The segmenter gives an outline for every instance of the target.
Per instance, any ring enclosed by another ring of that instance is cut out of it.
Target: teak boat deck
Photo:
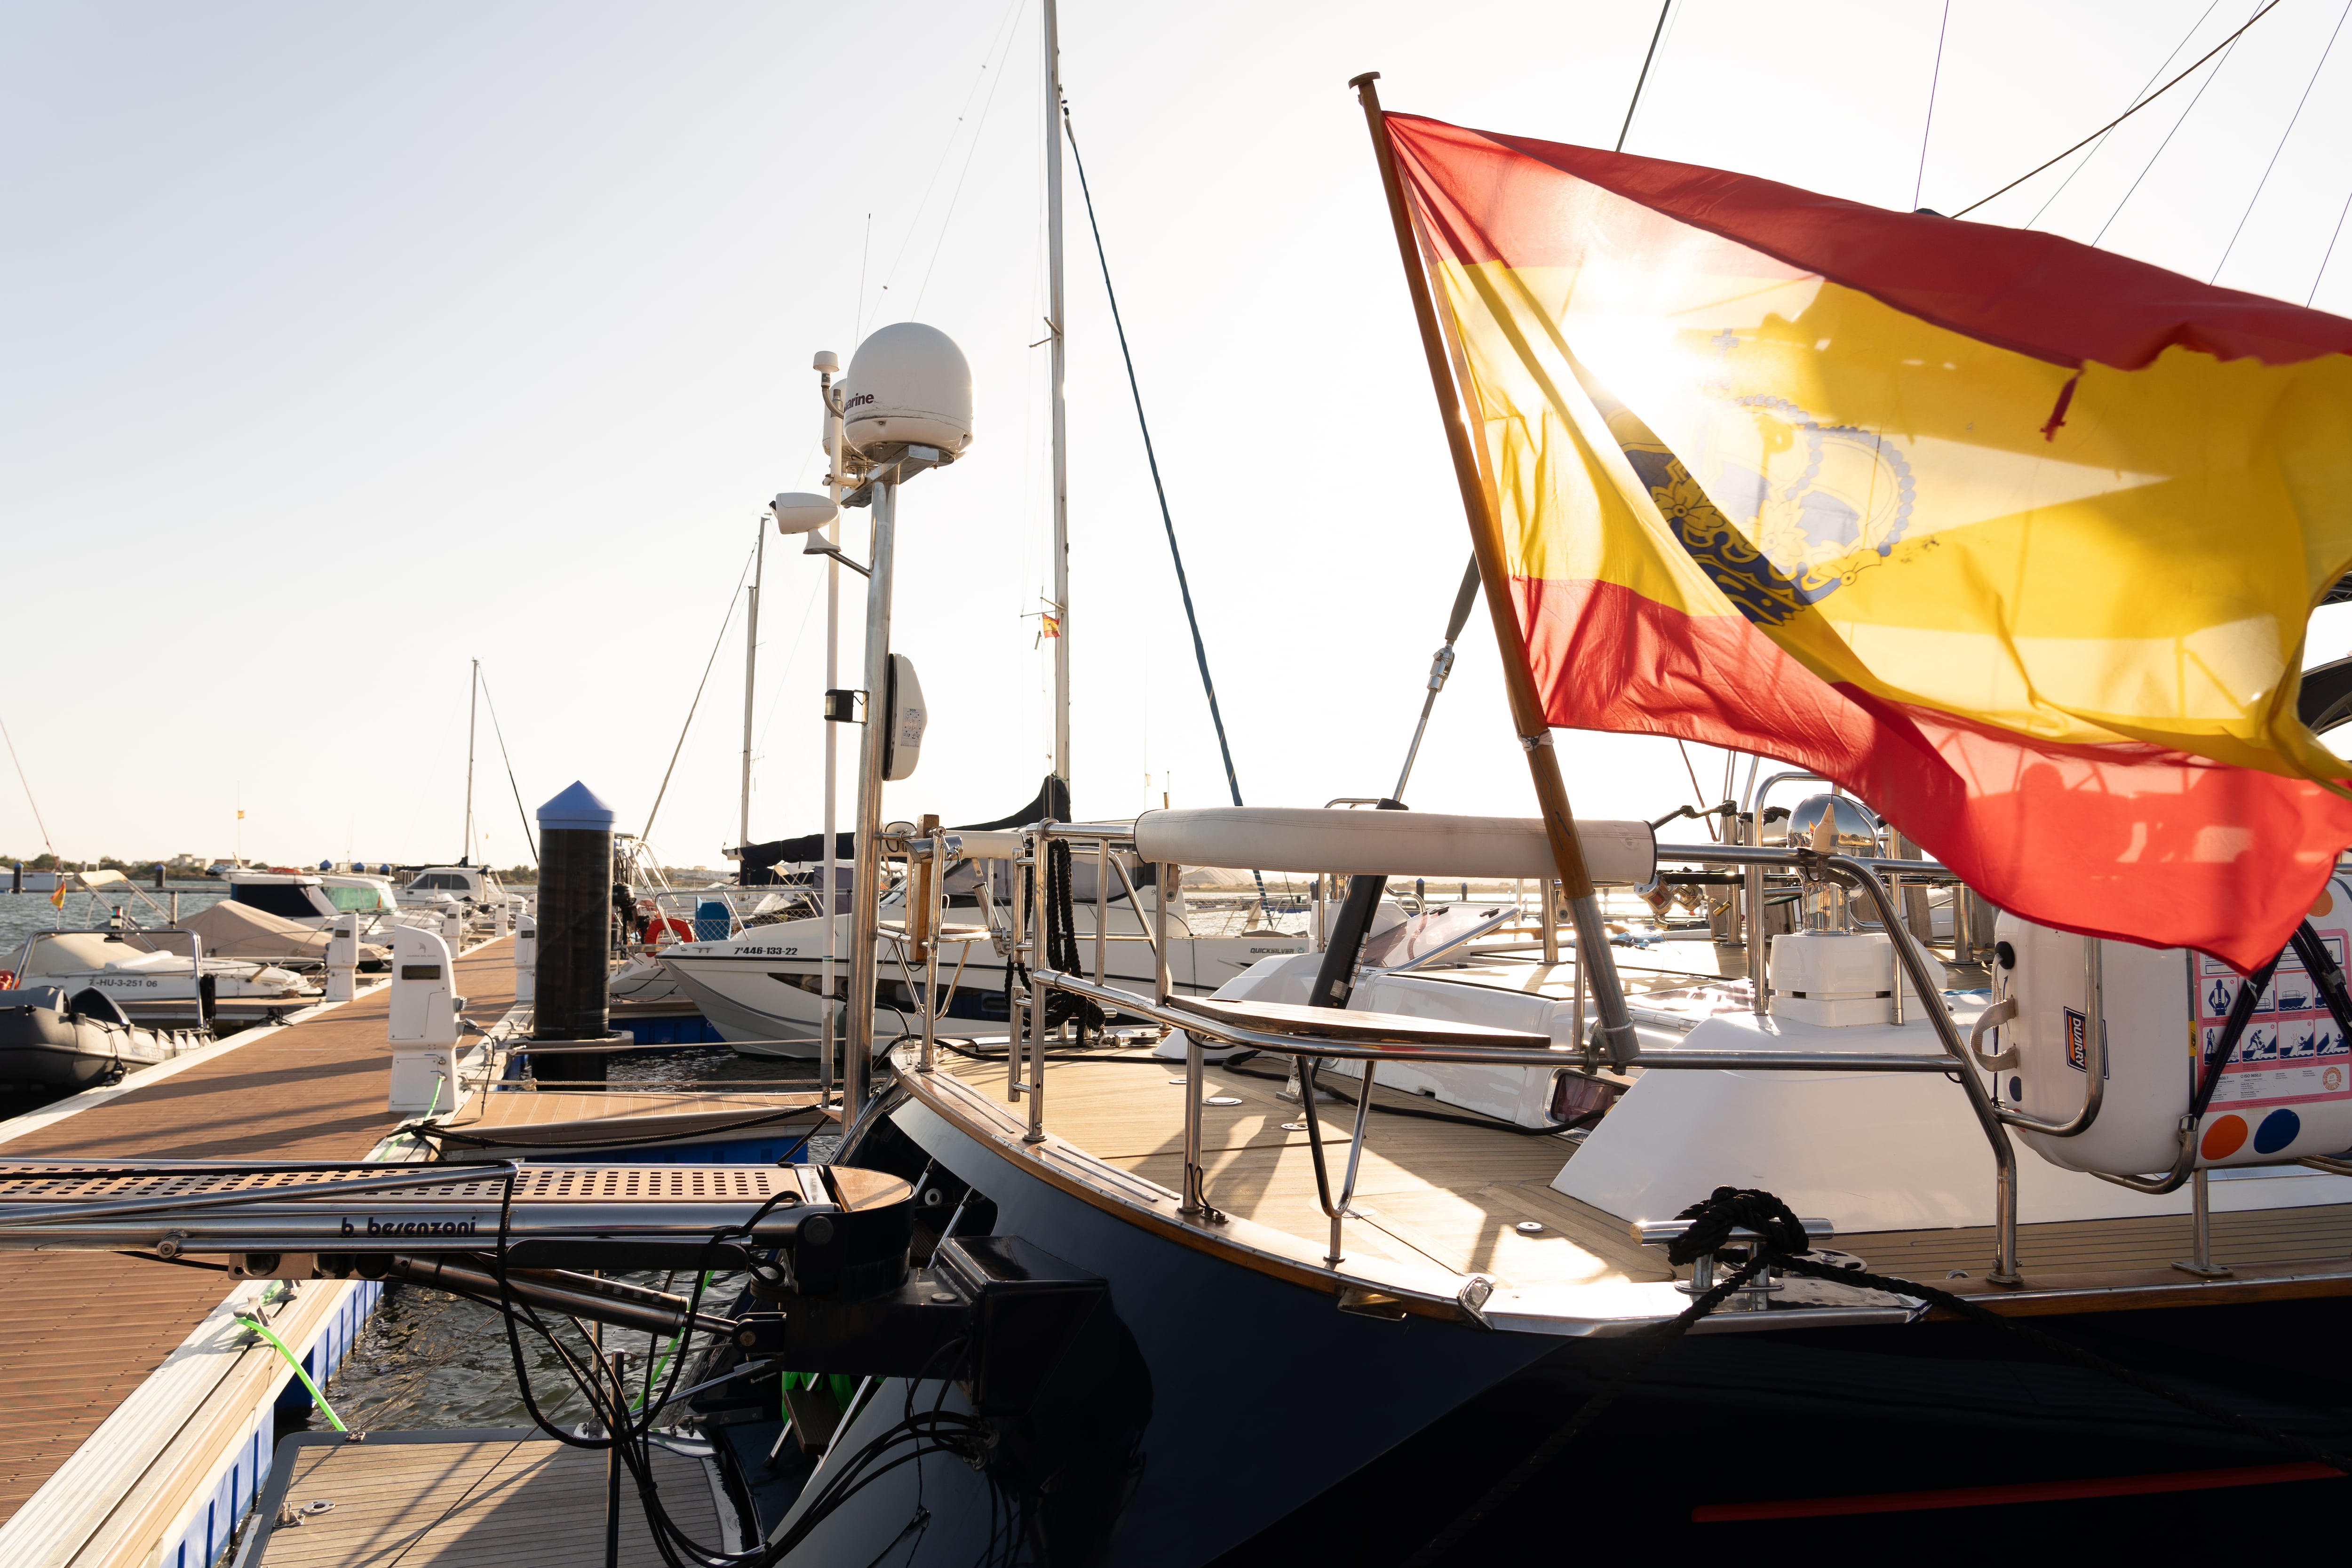
[[[331,1433],[299,1435],[263,1497],[260,1515],[274,1522],[249,1562],[249,1568],[592,1568],[605,1562],[606,1463],[604,1454],[572,1447],[527,1430],[442,1434],[378,1434],[354,1445]],[[664,1508],[687,1535],[704,1545],[720,1545],[721,1527],[708,1473],[699,1460],[656,1447],[651,1462]],[[631,1480],[623,1477],[619,1563],[653,1568],[661,1562]]]
[[[1344,1252],[1492,1277],[1499,1286],[1522,1288],[1672,1279],[1663,1249],[1636,1244],[1624,1222],[1553,1190],[1549,1184],[1576,1151],[1569,1139],[1381,1112],[1381,1107],[1478,1118],[1423,1098],[1377,1087]],[[1201,1117],[1206,1197],[1223,1214],[1273,1227],[1322,1249],[1330,1227],[1320,1208],[1301,1107],[1280,1098],[1287,1064],[1262,1056],[1234,1068],[1207,1067],[1205,1100]],[[1128,1053],[1089,1059],[1048,1059],[1045,1129],[1057,1140],[1171,1192],[1182,1189],[1182,1063]],[[2187,1214],[2021,1226],[2019,1251],[2030,1283],[2058,1288],[2189,1285],[2169,1264],[2190,1254],[2190,1219]],[[2341,1270],[2352,1265],[2352,1204],[2215,1213],[2214,1252],[2249,1281],[2298,1273],[2291,1265],[2324,1260]],[[1862,1257],[1874,1270],[1975,1295],[1993,1258],[1990,1226],[1843,1234],[1830,1245]],[[1021,1118],[1026,1103],[1005,1101],[1006,1066],[940,1051],[937,1068]],[[1352,1131],[1353,1104],[1329,1100],[1319,1108],[1327,1165],[1336,1192]],[[1531,1236],[1517,1228],[1530,1220],[1543,1228]],[[1336,1080],[1352,1097],[1357,1080]]]

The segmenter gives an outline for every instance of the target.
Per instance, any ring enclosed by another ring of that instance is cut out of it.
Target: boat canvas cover
[[[331,934],[327,929],[310,927],[238,902],[224,900],[181,921],[177,929],[196,934],[202,941],[206,958],[325,963]],[[360,957],[381,956],[383,950],[363,946]]]
[[[769,886],[781,881],[772,868],[781,864],[813,864],[824,859],[824,835],[820,832],[801,837],[740,847],[737,853],[740,861],[739,882],[740,886]],[[947,832],[987,832],[1023,828],[1044,820],[1068,821],[1070,811],[1067,785],[1057,777],[1047,775],[1033,801],[1013,813],[992,821],[947,828]],[[855,860],[855,835],[849,831],[835,835],[835,860],[845,864]]]
[[[2295,707],[2306,617],[2352,562],[2352,321],[2193,280],[2050,235],[1870,207],[1735,174],[1387,115],[1386,128],[1445,333],[1529,668],[1551,726],[1671,735],[1783,759],[1838,781],[2006,910],[2066,930],[2205,950],[2246,971],[2279,952],[2352,837],[2347,767],[2303,725]]]

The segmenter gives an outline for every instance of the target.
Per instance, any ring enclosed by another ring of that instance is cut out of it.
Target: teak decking
[[[1390,1114],[1371,1115],[1353,1210],[1343,1230],[1348,1258],[1375,1256],[1525,1287],[1672,1279],[1663,1250],[1636,1245],[1623,1222],[1551,1189],[1549,1184],[1574,1152],[1566,1139]],[[1222,1213],[1286,1232],[1322,1249],[1330,1228],[1318,1204],[1307,1132],[1282,1128],[1303,1120],[1299,1106],[1277,1098],[1281,1058],[1257,1057],[1247,1072],[1210,1066],[1206,1094],[1240,1102],[1202,1109],[1206,1197]],[[1103,1162],[1174,1192],[1182,1188],[1182,1064],[1125,1054],[1122,1059],[1050,1059],[1045,1067],[1047,1132]],[[2019,1249],[2030,1283],[2057,1287],[2190,1285],[2168,1266],[2190,1249],[2189,1217],[2184,1214],[2021,1226]],[[2285,1265],[2325,1260],[2337,1269],[2352,1268],[2352,1204],[2218,1213],[2213,1217],[2215,1255],[2249,1282],[2300,1272]],[[1989,1226],[1843,1235],[1831,1245],[1862,1256],[1874,1270],[1976,1294],[1992,1258]],[[1027,1106],[1004,1100],[1005,1067],[940,1051],[938,1068],[1021,1118]],[[1352,1127],[1353,1105],[1328,1101],[1320,1108],[1326,1158],[1336,1191]],[[1374,1105],[1450,1111],[1422,1097],[1376,1088]],[[1516,1229],[1525,1220],[1545,1227],[1531,1237]],[[1948,1281],[1954,1269],[1974,1278]]]

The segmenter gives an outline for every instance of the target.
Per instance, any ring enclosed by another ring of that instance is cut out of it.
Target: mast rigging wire
[[[1948,26],[1950,0],[1945,0],[1939,31],[1925,122],[1923,126],[1922,143],[1917,171],[1915,176],[1914,210],[1917,210],[1924,187],[1924,169],[1931,141],[1933,114],[1940,79],[1940,63]]]
[[[2322,262],[2306,300],[2306,308],[2310,308],[2314,302],[2337,240],[2340,237],[2347,215],[2352,215],[2352,192],[2348,192],[2344,207],[2340,210],[2338,222],[2331,235],[2330,243],[2324,254]]]
[[[2312,91],[2347,16],[2352,15],[2352,0],[2347,0],[2318,62],[2273,154],[2210,280],[2218,284],[2218,278],[2252,212]]]
[[[887,292],[920,223],[938,179],[951,153],[961,125],[982,80],[986,79],[989,56],[997,49],[1000,36],[1009,40],[1016,11],[1024,4],[1024,0],[1012,0],[983,50],[982,61],[932,171],[904,236],[881,284],[880,292]]]
[[[684,744],[718,654],[731,623],[733,610],[751,571],[752,556],[748,552],[746,563],[735,589],[730,594],[728,609],[695,695],[648,817],[645,831],[638,836],[641,843],[648,839]]]
[[[2212,58],[2234,43],[2244,33],[2277,7],[2280,0],[2272,0],[2231,35],[2160,88],[2127,109],[2124,113],[2046,162],[1986,196],[1952,215],[1956,218],[1963,216],[2043,172],[2099,138],[2166,93]]]
[[[477,679],[480,683],[485,701],[493,718],[494,734],[498,740],[520,817],[523,825],[527,845],[530,848],[534,865],[539,864],[539,856],[528,813],[524,808],[495,708],[495,702],[488,689],[487,681],[479,676],[478,660]]]
[[[999,58],[997,77],[992,82],[956,184],[951,192],[929,259],[908,319],[919,320],[920,308],[950,228],[992,106],[997,89],[1003,79],[1003,65],[1008,57],[1014,32],[1008,28],[1003,51]]]
[[[57,855],[19,757],[4,722],[0,722],[0,739],[5,741],[41,836],[44,847],[53,860],[57,861]]]
[[[2220,0],[2210,0],[2206,9],[2137,91],[2128,107],[2136,106],[2193,38],[2217,6]],[[2096,156],[2114,129],[2111,125],[2107,131],[2100,133],[2098,142],[2085,158],[2073,168],[2021,227],[2032,229],[2059,196]]]
[[[1438,695],[1452,670],[1454,646],[1475,603],[1481,582],[1478,562],[1474,552],[1458,589],[1441,648],[1433,657],[1422,710],[1403,764],[1391,799],[1401,803]]]
[[[2178,132],[2193,113],[2204,92],[2210,89],[2226,65],[2236,41],[2234,37],[2221,48],[2221,58],[2200,85],[2173,126],[2168,132],[2156,151],[2094,237],[2092,244],[2095,246],[2120,215],[2147,176],[2156,165]]]
[[[1664,29],[1674,0],[1664,0],[1655,26],[1618,138],[1612,151],[1622,153],[1633,120],[1646,79]]]
[[[1186,575],[1140,395],[1139,387],[1108,270],[1107,258],[1066,100],[1060,107],[1098,257],[1147,457],[1201,675],[1234,804],[1240,807],[1244,803]]]
[[[1695,801],[1702,809],[1707,806],[1685,741],[1676,736],[1676,743],[1693,788]],[[1716,817],[1708,816],[1706,823],[1711,840],[1721,841]]]
[[[1077,174],[1132,396],[1196,658],[1234,805],[1240,807],[1244,802],[1193,604],[1143,405],[1138,380],[1119,310],[1068,104],[1066,100],[1059,105],[1074,165]],[[1267,894],[1262,875],[1254,868],[1252,873],[1261,905]]]

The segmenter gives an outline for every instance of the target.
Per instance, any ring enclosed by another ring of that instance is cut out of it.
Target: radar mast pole
[[[764,563],[764,541],[768,520],[761,518],[755,542],[755,565],[747,605],[746,662],[744,722],[740,798],[739,849],[751,844],[750,812],[751,783],[759,604]],[[738,859],[740,881],[741,862]]]

